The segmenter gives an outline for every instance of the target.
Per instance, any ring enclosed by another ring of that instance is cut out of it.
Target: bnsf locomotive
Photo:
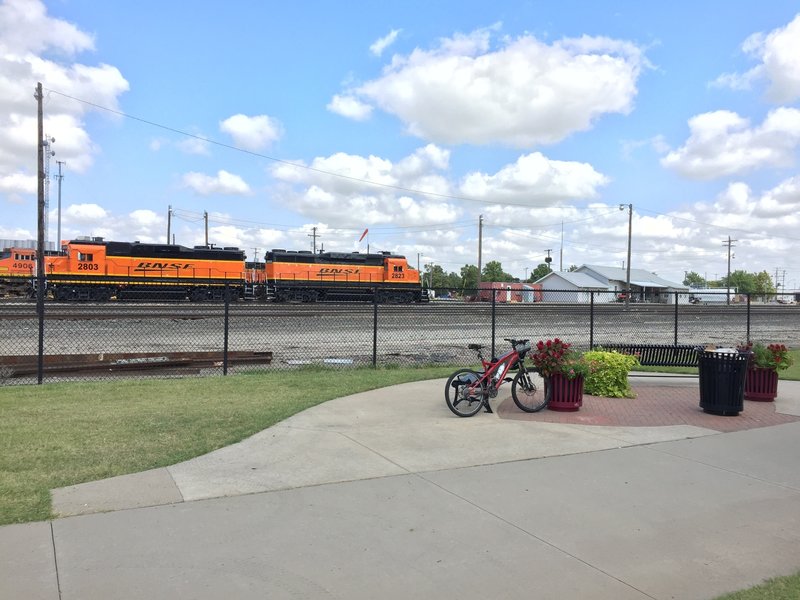
[[[266,263],[245,262],[244,252],[234,247],[219,248],[202,246],[191,248],[178,245],[104,241],[100,238],[74,240],[63,244],[61,252],[45,255],[45,273],[48,295],[59,301],[97,301],[141,299],[205,301],[222,300],[227,290],[231,298],[252,298],[278,302],[293,301],[311,302],[330,300],[373,300],[396,303],[423,302],[429,298],[420,285],[419,271],[410,267],[404,257],[386,252],[372,254],[275,250],[266,253]],[[5,249],[0,257],[0,295],[33,295],[36,272],[35,251],[28,249]]]
[[[0,250],[0,297],[11,296],[24,296],[30,293],[32,279],[36,274],[36,251],[29,248],[20,248],[12,247]]]
[[[316,254],[308,251],[290,251],[275,249],[265,254],[265,299],[279,301],[297,300],[308,302],[338,299],[345,300],[372,300],[375,295],[378,302],[404,303],[427,301],[426,290],[421,289],[419,271],[410,267],[405,257],[387,252],[372,254],[328,252]]]

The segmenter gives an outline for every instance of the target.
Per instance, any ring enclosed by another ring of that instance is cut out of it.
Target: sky
[[[435,264],[452,273],[477,262],[480,236],[482,264],[498,260],[507,273],[524,279],[550,254],[555,271],[583,264],[624,267],[630,234],[631,265],[680,283],[689,271],[713,281],[732,271],[767,272],[783,290],[800,289],[800,4],[788,1],[710,0],[699,2],[461,0],[233,2],[137,2],[78,0],[0,0],[0,240],[34,240],[37,234],[37,82],[43,85],[44,134],[49,141],[47,240],[68,239],[89,235],[114,240],[202,245],[208,243],[243,248],[251,261],[271,248],[403,253],[413,266]]]

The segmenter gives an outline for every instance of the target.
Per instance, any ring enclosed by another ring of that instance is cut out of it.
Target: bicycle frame
[[[445,385],[445,398],[448,408],[459,417],[467,417],[475,415],[483,407],[486,412],[493,413],[488,400],[497,396],[499,388],[507,381],[511,382],[511,396],[517,407],[526,412],[537,412],[546,406],[547,400],[546,395],[541,402],[541,397],[537,396],[537,388],[531,377],[531,372],[524,366],[524,359],[530,348],[529,339],[504,339],[511,343],[512,349],[498,358],[486,359],[483,354],[484,345],[476,344],[469,344],[468,349],[477,351],[483,370],[479,371],[468,368],[463,368],[456,371],[449,377]],[[512,377],[508,376],[510,371],[516,369],[517,373]]]
[[[484,372],[482,377],[471,386],[485,382],[489,393],[489,397],[495,397],[503,382],[505,382],[508,372],[518,365],[524,369],[524,364],[520,359],[518,351],[513,349],[495,360],[491,360],[487,361],[482,354],[481,349],[478,349],[478,356],[481,361]],[[502,366],[502,373],[498,374]]]

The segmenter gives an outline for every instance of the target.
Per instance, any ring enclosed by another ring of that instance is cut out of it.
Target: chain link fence
[[[793,295],[752,296],[704,293],[701,299],[686,293],[662,293],[640,298],[607,291],[482,289],[458,292],[436,289],[429,304],[334,303],[261,303],[241,300],[199,303],[158,301],[89,303],[44,302],[40,312],[35,302],[17,300],[0,302],[0,385],[47,383],[72,380],[97,380],[124,377],[177,377],[224,374],[319,365],[334,367],[443,364],[461,365],[474,363],[474,353],[466,349],[469,342],[490,345],[496,355],[508,349],[504,338],[543,340],[559,337],[580,349],[620,343],[715,345],[730,346],[749,340],[800,347],[800,306]]]

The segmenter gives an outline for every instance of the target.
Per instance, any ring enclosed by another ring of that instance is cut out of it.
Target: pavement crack
[[[370,447],[342,432],[338,432],[341,436],[347,439],[372,453],[409,474],[413,474],[415,472],[400,464]]]
[[[718,465],[676,454],[665,449],[659,448],[654,445],[647,445],[646,449],[663,454],[668,456],[708,467],[717,470],[739,476],[769,485],[778,487],[800,493],[800,488],[789,484],[774,481],[762,478],[731,468],[725,467]]]
[[[550,541],[528,530],[457,493],[426,477],[421,473],[413,473],[413,475],[477,509],[482,512],[528,536],[546,545],[554,550],[579,562],[585,565],[589,568],[607,577],[612,579],[652,600],[657,600],[657,598],[603,569],[562,548]]]
[[[59,600],[63,599],[62,598],[62,592],[60,582],[60,576],[57,555],[56,545],[55,541],[53,524],[53,520],[49,520],[49,525],[51,537],[51,545],[53,552],[53,557],[55,574],[56,578],[57,590]]]

